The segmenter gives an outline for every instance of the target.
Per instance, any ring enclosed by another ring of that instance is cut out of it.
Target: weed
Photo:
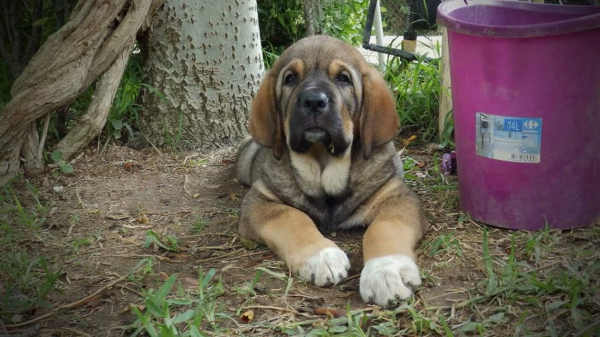
[[[163,121],[163,128],[165,143],[167,146],[174,150],[178,148],[180,143],[182,139],[183,118],[183,114],[181,113],[178,120],[178,126],[174,133],[168,129],[167,124]]]
[[[208,222],[204,217],[198,216],[192,225],[192,231],[194,234],[198,234],[203,231],[206,226],[208,223]]]
[[[196,166],[200,166],[205,164],[208,163],[208,159],[200,159],[198,160],[192,159],[191,159],[186,162],[190,164],[189,165],[193,167]]]
[[[74,254],[77,254],[82,246],[87,246],[91,245],[91,239],[89,238],[81,238],[83,239],[73,240],[70,244]]]
[[[224,293],[222,279],[212,282],[217,270],[211,269],[205,275],[202,269],[199,269],[199,285],[195,296],[189,296],[181,290],[181,283],[178,288],[177,298],[170,295],[177,280],[177,274],[171,275],[157,291],[151,290],[147,292],[142,306],[132,308],[138,319],[129,326],[130,331],[136,329],[131,336],[137,336],[144,332],[150,336],[204,336],[204,325],[208,324],[216,331],[221,331],[218,322],[221,318],[232,319],[227,314],[222,313],[216,299]],[[174,310],[180,312],[173,314]],[[181,309],[186,310],[181,313]]]
[[[424,243],[425,249],[429,251],[430,257],[434,257],[443,253],[448,253],[460,256],[462,256],[463,253],[458,239],[454,238],[454,236],[451,232],[450,234],[443,234],[436,237],[435,240],[431,240]]]
[[[56,150],[51,153],[50,158],[54,164],[55,164],[59,167],[60,171],[64,174],[69,174],[73,173],[74,170],[72,165],[70,164],[65,162],[62,158],[63,153],[60,151]],[[58,174],[57,170],[52,173],[56,177]]]
[[[235,285],[235,289],[239,295],[245,295],[256,296],[257,294],[255,290],[258,283],[264,271],[262,270],[258,270],[252,280],[247,282],[242,286],[240,287]],[[240,308],[237,313],[241,312]]]
[[[280,57],[280,53],[276,51],[274,46],[268,41],[263,41],[264,46],[263,49],[263,62],[265,66],[265,69],[270,69],[276,60]]]
[[[169,251],[173,251],[175,252],[179,251],[179,246],[176,238],[168,235],[164,235],[162,239],[158,237],[158,236],[153,230],[148,230],[146,234],[146,240],[145,238],[144,248],[148,248],[154,244],[154,245]]]
[[[391,84],[391,88],[396,98],[398,111],[402,127],[408,132],[422,134],[421,139],[425,141],[430,141],[438,137],[439,100],[441,79],[440,70],[440,58],[436,58],[429,62],[420,59],[415,62],[409,62],[397,57],[389,58],[384,76],[387,81]],[[447,130],[446,134],[448,134],[451,130]]]
[[[31,209],[24,206],[10,183],[0,188],[0,236],[0,246],[2,250],[0,257],[0,289],[0,320],[8,321],[37,307],[43,307],[47,308],[51,306],[47,301],[48,296],[56,287],[56,283],[61,271],[52,271],[48,263],[49,257],[41,255],[38,250],[32,247],[41,242],[45,242],[40,233],[41,225],[47,220],[40,214],[46,210],[37,197],[37,189],[27,182],[27,188],[35,200],[35,208]],[[11,211],[4,212],[5,207]]]

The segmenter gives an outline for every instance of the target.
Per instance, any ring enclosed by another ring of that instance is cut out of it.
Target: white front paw
[[[364,302],[369,303],[374,303],[381,306],[387,306],[390,300],[403,300],[411,296],[413,287],[418,287],[421,283],[419,271],[417,266],[412,258],[402,254],[379,257],[369,260],[365,265],[362,271],[360,281],[360,293]]]
[[[334,285],[345,279],[347,277],[350,266],[349,259],[343,251],[337,247],[330,247],[322,250],[314,256],[310,257],[302,267],[298,271],[299,275],[305,279],[312,281],[316,286]]]

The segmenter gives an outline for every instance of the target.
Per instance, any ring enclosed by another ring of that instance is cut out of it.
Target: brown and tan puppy
[[[419,270],[414,261],[414,247],[424,234],[428,225],[417,197],[403,181],[403,166],[392,142],[398,131],[399,123],[394,100],[380,73],[366,62],[356,49],[342,41],[328,36],[314,36],[299,41],[287,49],[266,75],[253,102],[249,124],[250,138],[243,143],[238,153],[237,174],[239,181],[252,187],[242,202],[239,226],[239,235],[267,245],[277,253],[292,271],[319,286],[337,284],[346,278],[350,263],[345,253],[334,243],[323,236],[322,232],[362,226],[368,227],[363,238],[363,268],[360,281],[360,293],[364,301],[384,305],[395,299],[404,299],[412,295],[412,288],[421,285]]]

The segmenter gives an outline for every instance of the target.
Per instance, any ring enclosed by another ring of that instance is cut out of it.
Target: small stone
[[[60,193],[62,190],[63,192],[64,187],[62,186],[54,186],[53,189],[55,192]]]
[[[57,211],[57,207],[52,207],[48,214],[49,217],[50,215],[50,217]]]

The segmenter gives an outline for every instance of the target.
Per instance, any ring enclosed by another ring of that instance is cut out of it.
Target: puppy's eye
[[[294,74],[288,74],[284,79],[284,84],[291,84],[295,82],[297,78],[298,77]]]
[[[350,83],[350,77],[345,74],[339,74],[336,79],[338,82],[349,83]]]

